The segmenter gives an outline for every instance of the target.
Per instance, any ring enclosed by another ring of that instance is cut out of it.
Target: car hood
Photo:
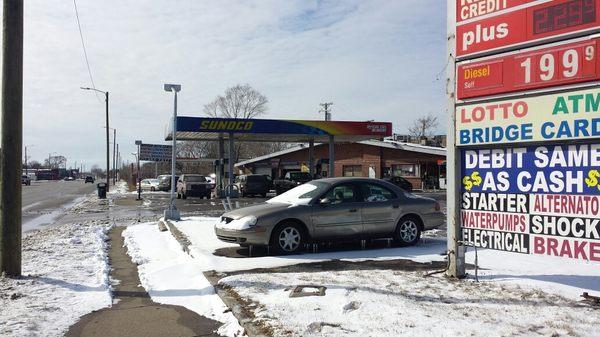
[[[406,192],[406,196],[411,199],[414,199],[419,200],[425,203],[425,202],[434,203],[436,202],[436,200],[432,198],[419,195],[411,194],[413,193]]]
[[[262,203],[260,204],[246,207],[234,210],[223,214],[223,217],[228,217],[234,219],[238,219],[243,217],[253,215],[251,216],[260,217],[266,215],[292,207],[292,205],[285,203]]]

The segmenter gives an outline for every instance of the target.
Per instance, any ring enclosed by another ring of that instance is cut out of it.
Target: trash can
[[[97,186],[98,197],[101,199],[106,199],[107,191],[107,184],[105,183],[98,183]]]

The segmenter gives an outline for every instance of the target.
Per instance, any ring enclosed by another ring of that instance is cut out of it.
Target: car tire
[[[267,194],[268,193],[263,193],[260,195],[262,198],[266,198]]]
[[[154,189],[156,188],[152,187],[149,189],[153,192],[156,190]]]
[[[185,199],[183,200],[187,199],[187,195],[186,194],[182,192],[182,199]]]
[[[288,222],[281,225],[277,226],[272,235],[271,246],[272,250],[278,255],[285,255],[298,253],[304,245],[306,235],[304,229],[299,225],[292,222]]]
[[[397,226],[394,239],[401,246],[412,246],[416,244],[419,240],[421,235],[421,222],[419,218],[415,216],[404,216],[399,222]]]

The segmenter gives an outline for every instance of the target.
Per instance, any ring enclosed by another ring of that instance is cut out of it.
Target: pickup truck
[[[207,181],[206,177],[196,174],[184,174],[179,177],[177,184],[177,198],[187,199],[187,197],[197,197],[210,199],[213,185],[211,182]]]
[[[283,179],[274,180],[273,183],[275,190],[278,195],[287,191],[295,187],[310,181],[312,180],[310,173],[306,172],[295,171],[291,171],[286,173]]]

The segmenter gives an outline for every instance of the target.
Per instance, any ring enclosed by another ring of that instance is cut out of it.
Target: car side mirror
[[[319,204],[325,206],[323,205],[327,205],[331,203],[330,199],[328,198],[323,198],[319,200]]]

